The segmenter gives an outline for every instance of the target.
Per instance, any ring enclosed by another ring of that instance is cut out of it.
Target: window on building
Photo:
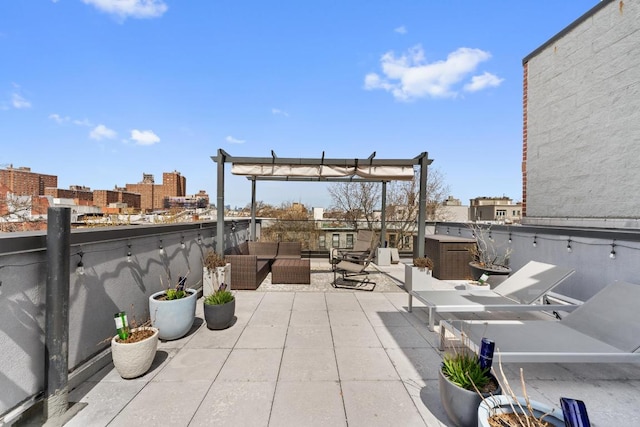
[[[397,235],[395,234],[390,234],[388,235],[389,239],[389,247],[393,248],[397,247]]]
[[[411,246],[411,237],[413,236],[404,236],[404,248],[410,248]]]
[[[318,245],[319,249],[326,249],[326,236],[324,235],[320,235],[319,238]]]
[[[353,248],[354,246],[354,235],[352,234],[347,234],[346,237],[346,248]]]
[[[338,234],[333,234],[332,237],[332,247],[337,248],[341,247],[340,246],[340,235]]]
[[[500,218],[502,217],[506,217],[507,213],[507,210],[505,209],[497,209],[496,212],[496,217]]]

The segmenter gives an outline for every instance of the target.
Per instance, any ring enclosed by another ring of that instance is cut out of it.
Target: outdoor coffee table
[[[310,259],[276,259],[271,268],[272,276],[271,282],[275,284],[310,284]]]

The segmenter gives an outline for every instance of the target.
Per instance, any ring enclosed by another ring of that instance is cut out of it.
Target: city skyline
[[[48,2],[3,2],[0,8],[0,45],[5,61],[0,73],[0,137],[3,147],[0,164],[30,167],[45,174],[59,166],[59,188],[80,185],[106,190],[124,182],[137,182],[142,172],[159,176],[165,171],[179,171],[188,178],[188,194],[203,190],[213,197],[216,189],[216,166],[210,159],[220,147],[234,156],[268,157],[272,149],[279,157],[365,158],[375,151],[378,158],[411,158],[426,150],[448,185],[452,196],[466,203],[474,197],[503,195],[521,201],[522,121],[522,59],[597,4],[596,0],[565,2],[546,0],[507,7],[501,2],[412,2],[390,5],[386,2],[358,2],[345,5],[253,2],[241,5],[208,2],[81,0],[55,0]],[[297,202],[316,207],[328,207],[331,201],[325,184],[259,183],[256,198],[267,203]],[[225,203],[242,208],[251,200],[251,187],[246,178],[227,175]]]

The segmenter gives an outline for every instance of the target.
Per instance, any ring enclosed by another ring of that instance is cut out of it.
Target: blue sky
[[[504,195],[521,201],[522,109],[522,59],[599,2],[595,0],[483,1],[338,1],[92,0],[5,0],[0,3],[0,165],[27,166],[35,172],[57,175],[60,189],[79,184],[99,190],[141,181],[143,173],[153,173],[158,184],[164,172],[179,170],[186,178],[189,195],[205,189],[215,203],[216,167],[210,158],[220,147],[233,156],[269,157],[272,149],[280,157],[321,157],[323,150],[327,158],[365,158],[375,151],[377,158],[411,158],[426,150],[444,176],[453,196],[467,204],[471,197]],[[300,202],[310,206],[329,207],[330,199],[324,184],[278,183],[257,183],[257,199],[267,203]],[[244,207],[250,200],[250,185],[244,177],[227,177],[225,203]]]

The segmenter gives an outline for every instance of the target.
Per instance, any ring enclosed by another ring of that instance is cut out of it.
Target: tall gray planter
[[[187,289],[188,296],[184,298],[172,300],[159,300],[158,298],[165,294],[165,291],[160,291],[153,294],[149,297],[149,309],[152,326],[159,329],[159,339],[166,340],[173,340],[183,337],[191,328],[194,322],[197,297],[197,291],[194,289]]]
[[[440,369],[439,372],[439,386],[441,402],[447,415],[456,426],[463,427],[476,427],[478,424],[478,409],[483,397],[489,397],[489,393],[483,394],[482,397],[475,391],[471,391],[460,387],[449,380]],[[502,393],[498,384],[498,389],[493,393],[496,394]],[[497,384],[495,377],[491,375],[494,380]]]

